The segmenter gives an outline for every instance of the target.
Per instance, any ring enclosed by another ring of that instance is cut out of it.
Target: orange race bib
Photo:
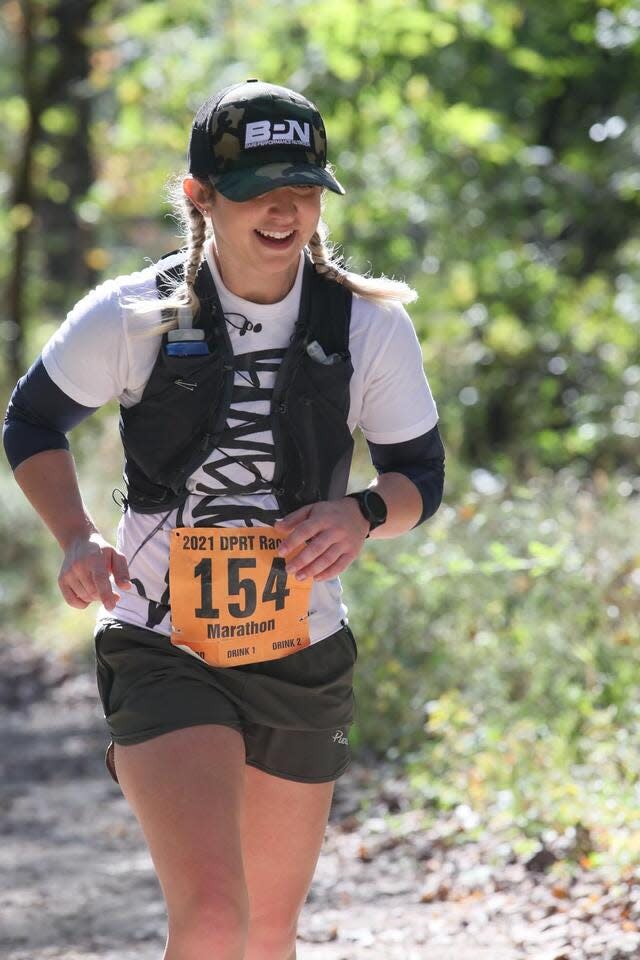
[[[287,575],[284,559],[276,554],[281,540],[273,527],[184,527],[172,531],[170,550],[170,590],[172,617],[172,644],[190,649],[211,666],[226,667],[280,658],[309,646],[308,610],[312,580],[299,581]]]

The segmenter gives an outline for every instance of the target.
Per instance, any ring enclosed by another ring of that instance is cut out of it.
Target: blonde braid
[[[171,274],[164,274],[171,292],[168,297],[156,298],[152,297],[125,303],[126,308],[139,315],[154,314],[160,309],[165,319],[149,328],[140,331],[135,335],[143,338],[163,334],[178,327],[180,311],[188,308],[195,319],[200,306],[194,287],[196,277],[204,256],[204,247],[208,235],[207,222],[201,211],[185,194],[182,188],[182,178],[176,177],[170,185],[169,194],[174,211],[174,215],[180,226],[186,249],[183,280],[178,282]]]
[[[327,236],[327,228],[321,220],[318,228],[311,237],[308,242],[309,251],[317,272],[322,275],[339,283],[343,283],[346,275],[346,271],[344,271],[337,261],[332,259],[333,251],[326,246],[325,239]]]
[[[184,268],[184,280],[179,294],[185,297],[186,305],[190,305],[194,318],[198,312],[200,304],[194,289],[195,279],[204,255],[204,246],[206,238],[206,221],[200,209],[185,195],[183,203],[188,234],[187,255]]]
[[[404,282],[384,277],[368,277],[349,271],[343,267],[334,254],[334,249],[327,244],[328,230],[325,224],[320,220],[317,229],[308,242],[309,252],[317,272],[342,285],[366,299],[382,304],[392,301],[407,303],[414,301],[417,297],[417,292]]]

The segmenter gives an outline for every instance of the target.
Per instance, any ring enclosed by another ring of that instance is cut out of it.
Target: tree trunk
[[[9,272],[7,296],[10,335],[8,339],[8,366],[10,375],[14,380],[21,374],[23,365],[24,313],[24,287],[26,280],[26,264],[33,206],[33,191],[32,176],[34,148],[38,138],[41,109],[34,88],[35,41],[33,28],[34,14],[32,0],[24,0],[21,4],[21,31],[22,53],[20,68],[20,75],[28,112],[27,125],[13,180],[13,188],[10,195],[10,206],[13,216],[13,246],[11,267]]]
[[[44,248],[45,278],[48,282],[43,299],[54,307],[60,306],[59,285],[62,277],[65,291],[69,285],[80,287],[93,282],[93,273],[84,256],[87,245],[87,228],[81,224],[75,210],[76,203],[86,192],[92,180],[92,167],[89,150],[90,103],[85,91],[89,68],[89,55],[84,37],[96,0],[62,0],[52,5],[32,0],[22,0],[17,30],[21,51],[19,72],[21,91],[26,103],[28,120],[14,173],[10,201],[14,234],[7,290],[7,301],[10,336],[8,342],[8,367],[10,376],[16,379],[24,370],[23,346],[26,320],[25,295],[28,279],[28,266],[37,224]],[[55,104],[72,106],[77,122],[69,136],[54,137],[60,158],[51,174],[67,188],[64,202],[55,204],[37,195],[34,179],[34,158],[36,149],[45,138],[42,121],[44,111]],[[57,56],[53,63],[45,68],[40,64],[38,54],[41,47],[51,49],[50,39],[39,37],[39,29],[44,19],[57,23]]]
[[[71,113],[74,121],[73,126],[61,133],[43,133],[46,143],[54,148],[58,159],[50,171],[51,181],[63,187],[62,195],[44,195],[37,203],[43,245],[46,307],[58,313],[64,312],[79,293],[96,282],[96,273],[87,261],[87,252],[94,244],[93,228],[77,214],[78,205],[86,195],[94,179],[94,169],[90,149],[91,101],[88,92],[89,61],[90,53],[85,37],[91,21],[95,0],[60,0],[52,6],[51,17],[57,25],[56,39],[59,59],[58,85],[49,91],[47,107],[60,106]]]

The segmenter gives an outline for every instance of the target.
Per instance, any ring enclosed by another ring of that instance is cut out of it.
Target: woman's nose
[[[295,199],[295,195],[287,187],[274,190],[269,193],[269,211],[275,213],[282,215],[289,215],[295,212],[296,208]]]

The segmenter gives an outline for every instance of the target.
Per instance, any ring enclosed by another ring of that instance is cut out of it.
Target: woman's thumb
[[[116,583],[121,588],[128,589],[130,585],[130,581],[127,561],[125,557],[113,549],[111,549],[111,572]]]

